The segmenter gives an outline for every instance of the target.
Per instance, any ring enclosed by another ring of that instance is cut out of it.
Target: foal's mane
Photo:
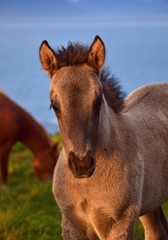
[[[121,86],[119,84],[118,80],[115,76],[110,74],[109,70],[107,68],[103,68],[100,72],[99,75],[103,88],[103,92],[107,102],[110,108],[111,107],[112,108],[114,112],[118,113],[119,112],[123,109],[124,105],[124,103],[125,93],[121,90]],[[81,44],[77,42],[78,43],[75,43],[69,42],[67,48],[66,48],[62,46],[61,47],[56,49],[55,53],[59,62],[59,66],[60,68],[66,66],[77,66],[82,65],[88,63],[88,59],[89,47],[86,45]]]

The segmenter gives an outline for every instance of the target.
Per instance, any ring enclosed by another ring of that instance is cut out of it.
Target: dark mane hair
[[[103,91],[107,102],[109,106],[110,107],[112,108],[114,112],[118,113],[119,112],[123,109],[124,105],[124,100],[126,95],[122,90],[118,80],[114,75],[110,75],[110,72],[108,68],[103,68],[100,74],[100,80],[101,82],[103,87]]]
[[[66,48],[62,46],[59,48],[57,48],[55,52],[59,62],[59,67],[70,66],[74,66],[81,65],[87,63],[89,47],[81,44],[77,42],[78,43],[75,43],[69,42],[67,48]]]
[[[123,109],[124,104],[125,93],[121,90],[121,86],[119,84],[118,80],[114,75],[110,75],[110,70],[109,72],[108,68],[103,68],[99,74],[101,83],[102,83],[104,95],[109,106],[110,107],[112,108],[114,112],[118,113],[119,112]],[[77,66],[85,64],[89,64],[88,61],[89,46],[78,43],[75,43],[69,42],[67,48],[66,48],[62,46],[61,47],[56,49],[55,53],[58,59],[59,63],[59,68],[66,66]]]

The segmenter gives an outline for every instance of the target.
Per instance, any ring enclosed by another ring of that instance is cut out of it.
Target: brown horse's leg
[[[1,183],[4,185],[8,184],[7,183],[8,169],[8,161],[9,153],[11,148],[11,144],[7,144],[5,145],[1,145],[0,150],[0,160],[1,176]]]
[[[145,231],[145,240],[168,240],[168,233],[167,228],[166,219],[162,210],[161,207],[155,211],[151,213],[149,213],[140,217],[140,221],[141,221],[144,227]]]

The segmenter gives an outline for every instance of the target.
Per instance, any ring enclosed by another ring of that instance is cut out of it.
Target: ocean
[[[61,45],[66,46],[68,41],[78,41],[85,44],[91,44],[96,34],[99,35],[105,43],[106,49],[106,64],[112,73],[118,78],[123,89],[128,94],[140,86],[154,82],[168,82],[168,22],[142,21],[144,22],[118,22],[83,24],[76,23],[74,24],[34,24],[6,24],[0,23],[0,88],[11,98],[23,107],[37,119],[46,129],[49,133],[53,134],[60,131],[54,113],[49,108],[50,103],[49,98],[49,86],[50,82],[48,77],[42,69],[39,59],[39,46],[43,40],[47,40],[52,47],[55,48]]]

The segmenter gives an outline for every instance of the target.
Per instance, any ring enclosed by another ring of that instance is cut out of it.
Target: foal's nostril
[[[92,156],[90,152],[87,153],[87,154],[82,160],[84,163],[85,164],[90,168],[93,168],[91,167],[95,166],[95,160]]]
[[[82,178],[86,177],[90,177],[93,173],[95,169],[95,160],[91,154],[91,153],[89,150],[88,153],[82,158],[77,157],[73,152],[70,152],[68,162],[68,166],[70,170],[71,170],[75,177]]]
[[[69,167],[72,171],[75,170],[77,166],[76,165],[79,160],[80,162],[80,159],[72,152],[70,152],[68,161],[68,165]]]

